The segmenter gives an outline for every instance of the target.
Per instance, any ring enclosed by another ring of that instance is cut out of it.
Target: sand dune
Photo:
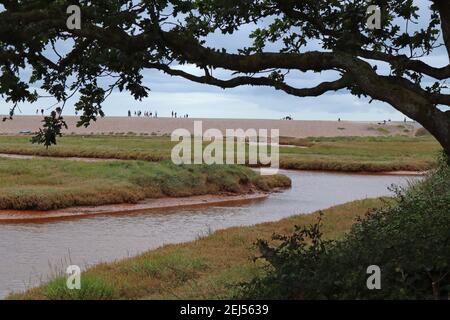
[[[385,125],[374,122],[328,121],[269,120],[263,119],[213,119],[175,118],[113,117],[106,117],[92,123],[88,128],[76,128],[77,117],[69,116],[64,117],[69,127],[66,133],[87,134],[129,133],[156,135],[170,134],[174,129],[183,128],[193,132],[193,121],[202,121],[203,129],[216,128],[225,133],[225,129],[236,129],[240,128],[245,130],[250,128],[261,129],[279,129],[281,136],[300,137],[322,136],[326,137],[339,136],[376,136],[388,134],[385,129],[391,134],[405,134],[412,135],[417,125],[410,122],[406,124],[402,122],[390,122]],[[30,131],[35,133],[41,126],[42,116],[17,116],[12,120],[0,122],[0,134],[17,134]]]

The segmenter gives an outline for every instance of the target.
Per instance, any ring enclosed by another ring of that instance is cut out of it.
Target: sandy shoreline
[[[377,122],[335,121],[280,120],[264,119],[239,119],[163,118],[131,117],[109,117],[101,118],[91,124],[88,128],[76,127],[76,122],[80,119],[74,116],[65,116],[69,129],[64,131],[67,135],[71,133],[80,134],[98,134],[129,133],[153,135],[164,135],[171,134],[175,129],[184,128],[193,132],[194,121],[202,121],[203,131],[212,128],[220,129],[224,134],[227,129],[279,129],[280,135],[299,138],[314,137],[359,136],[379,136],[385,135],[376,129],[388,129],[391,134],[405,134],[405,125],[411,130],[408,134],[412,135],[418,126],[411,122],[389,122],[385,125]],[[0,134],[18,134],[28,132],[36,132],[42,125],[42,116],[15,116],[14,119],[0,123]]]
[[[42,211],[0,210],[0,223],[12,223],[37,222],[62,219],[83,217],[97,215],[126,214],[146,212],[150,211],[155,212],[171,209],[217,205],[245,203],[250,201],[266,199],[269,195],[268,193],[256,192],[251,194],[235,195],[205,195],[182,198],[168,198],[150,199],[142,201],[136,204],[118,204],[97,206],[75,207],[56,210]]]

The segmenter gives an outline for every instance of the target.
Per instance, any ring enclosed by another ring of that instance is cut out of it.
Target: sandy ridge
[[[74,116],[66,116],[65,119],[69,127],[66,133],[87,134],[132,133],[139,134],[158,134],[156,135],[171,134],[175,129],[184,128],[193,132],[194,121],[202,121],[204,131],[210,128],[216,128],[225,133],[226,129],[274,129],[279,129],[280,135],[299,138],[312,137],[360,136],[377,136],[382,134],[373,128],[383,127],[388,129],[394,134],[403,132],[399,126],[405,125],[403,122],[392,122],[385,125],[380,125],[376,122],[332,121],[281,120],[261,119],[235,119],[167,118],[123,117],[109,117],[101,118],[91,124],[88,128],[76,127],[76,123],[79,119]],[[0,123],[0,134],[18,134],[22,132],[36,132],[42,125],[42,116],[17,116],[12,120]],[[406,124],[417,129],[417,124],[409,122]]]

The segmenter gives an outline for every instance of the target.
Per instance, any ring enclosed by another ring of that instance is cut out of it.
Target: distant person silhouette
[[[44,109],[41,109],[41,115],[44,115]]]

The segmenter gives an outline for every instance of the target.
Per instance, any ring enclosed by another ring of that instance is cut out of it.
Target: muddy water
[[[201,208],[178,209],[167,212],[156,212],[114,216],[109,215],[42,223],[12,224],[0,224],[0,299],[10,292],[23,290],[45,280],[59,270],[64,270],[68,264],[75,264],[84,267],[100,262],[110,261],[133,255],[149,249],[158,247],[164,244],[190,241],[213,230],[242,225],[250,225],[262,222],[278,220],[295,214],[306,213],[357,199],[389,195],[388,187],[392,184],[403,185],[418,178],[402,176],[355,175],[314,172],[304,172],[282,171],[293,179],[293,188],[284,192],[271,195],[268,199],[232,206],[217,206]]]

